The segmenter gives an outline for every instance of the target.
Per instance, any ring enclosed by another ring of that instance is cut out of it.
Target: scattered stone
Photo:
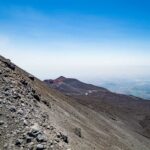
[[[33,129],[32,131],[27,133],[29,135],[27,136],[33,137],[34,137],[34,138],[38,136],[39,133],[40,135],[40,131],[36,130]]]
[[[61,141],[59,139],[55,139],[56,143],[59,143]]]
[[[69,143],[68,138],[67,136],[63,135],[61,136],[63,137],[61,137],[65,143]]]
[[[10,69],[15,70],[15,65],[11,63],[12,62],[8,59],[4,61],[6,62],[5,63]]]
[[[16,94],[13,95],[13,98],[16,99],[20,99],[22,97],[20,95],[16,93]]]
[[[24,127],[25,126],[29,125],[28,124],[27,120],[23,120]]]
[[[6,145],[5,143],[3,147],[5,150],[8,146],[7,142]]]
[[[69,143],[68,138],[65,134],[64,136],[61,132],[57,134],[57,138],[58,138],[62,139],[65,143]]]
[[[17,114],[23,115],[24,113],[25,112],[21,109],[20,108],[17,112]]]
[[[9,89],[9,87],[5,87],[4,91],[8,91]]]
[[[45,100],[41,101],[47,106],[50,108],[51,108],[50,102],[49,102]]]
[[[4,123],[4,121],[0,120],[0,125],[3,125]]]
[[[5,125],[4,128],[7,128],[9,126]]]
[[[16,146],[20,146],[22,144],[23,140],[21,139],[17,139],[15,143]]]
[[[12,112],[16,112],[16,107],[15,106],[11,106],[9,110]]]
[[[75,128],[74,132],[78,137],[82,137],[81,133],[81,129],[79,128]]]
[[[57,133],[57,138],[61,138],[61,133],[59,133],[61,132]]]
[[[51,130],[51,131],[55,129],[53,126],[49,126],[48,124],[47,129]]]
[[[29,78],[30,79],[33,81],[34,81],[35,77],[31,75],[28,76]]]
[[[49,129],[50,131],[50,126],[48,124],[47,129]]]
[[[24,85],[27,86],[28,84],[29,83],[25,80],[21,80],[20,82]]]
[[[45,147],[43,144],[38,144],[36,149],[38,150],[42,150],[46,148]]]
[[[36,138],[38,142],[46,142],[47,140],[47,138],[43,135],[42,134],[38,134],[37,138]]]
[[[38,94],[33,94],[33,97],[38,101],[40,101],[40,98]]]
[[[9,97],[7,96],[11,96],[11,95],[9,91],[2,92],[6,95],[5,96]]]
[[[26,137],[26,142],[28,143],[32,142],[32,139],[34,138],[27,136]]]
[[[11,131],[11,134],[16,135],[18,133],[15,131]]]
[[[30,142],[29,144],[28,142],[28,150],[34,150],[34,142]]]
[[[33,123],[35,124],[32,124],[31,128],[32,130],[36,130],[39,131],[40,129],[39,124],[37,123]]]

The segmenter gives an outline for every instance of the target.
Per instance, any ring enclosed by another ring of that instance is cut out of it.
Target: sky
[[[101,78],[133,78],[150,77],[150,1],[146,0],[89,0],[0,0],[0,54],[8,58],[27,71],[41,79],[55,78],[61,75],[71,77],[78,78],[85,81],[95,81]]]

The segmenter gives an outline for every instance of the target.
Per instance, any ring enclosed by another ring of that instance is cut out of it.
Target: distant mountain
[[[63,77],[64,76],[60,76],[59,78],[52,80],[53,79],[45,80],[43,81],[49,86],[53,88],[57,89],[62,92],[63,92],[67,95],[88,95],[94,92],[98,92],[99,91],[104,92],[108,91],[107,89],[100,87],[90,84],[87,84],[80,81],[76,79]]]
[[[139,131],[138,126],[141,125],[143,129],[139,132],[143,135],[150,138],[150,126],[149,122],[150,114],[150,101],[146,100],[143,99],[135,96],[129,95],[120,94],[111,92],[107,89],[89,84],[84,83],[76,79],[63,77],[62,76],[54,80],[45,80],[44,82],[51,88],[52,88],[56,89],[72,98],[79,103],[99,113],[105,113],[105,115],[110,117],[115,120],[121,119],[122,120],[128,124],[130,124],[131,128],[133,128],[133,130],[137,130],[138,133]]]

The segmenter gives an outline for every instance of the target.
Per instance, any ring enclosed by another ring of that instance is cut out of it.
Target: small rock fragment
[[[62,139],[65,143],[69,143],[68,138],[67,136],[62,134],[63,133],[59,133],[57,134],[57,138],[58,138]]]
[[[17,112],[17,114],[23,115],[24,113],[22,109],[19,109]]]
[[[69,143],[68,138],[67,136],[63,135],[62,134],[62,138],[65,143]]]
[[[35,77],[31,75],[28,76],[33,82]]]
[[[81,129],[79,128],[75,128],[74,133],[79,137],[83,136],[81,134]]]
[[[33,129],[32,131],[27,133],[29,135],[27,136],[33,137],[34,137],[34,138],[38,136],[39,133],[40,135],[40,131],[36,130]]]
[[[20,146],[22,144],[23,140],[21,139],[17,139],[15,144],[16,146]]]
[[[42,144],[38,144],[36,149],[38,150],[42,150],[45,149],[44,145]]]
[[[20,82],[24,85],[27,86],[28,84],[29,83],[25,80],[21,80]]]
[[[24,127],[25,126],[29,125],[28,124],[27,120],[23,120]]]
[[[40,101],[40,98],[38,94],[33,94],[33,97],[38,101]]]
[[[15,65],[10,62],[12,61],[8,60],[4,63],[10,68],[10,69],[15,70]]]
[[[0,120],[0,125],[3,125],[4,123],[4,121]]]
[[[38,134],[37,138],[36,138],[38,142],[46,142],[47,140],[45,136],[41,134]]]
[[[12,112],[16,112],[16,107],[15,106],[11,106],[9,110]]]
[[[27,136],[26,139],[27,144],[28,143],[32,142],[32,139],[34,138]]]
[[[5,150],[8,146],[7,142],[6,144],[4,144],[3,148],[5,148]]]

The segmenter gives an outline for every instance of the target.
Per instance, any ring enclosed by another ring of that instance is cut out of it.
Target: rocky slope
[[[107,108],[105,113],[102,111],[98,112],[94,110],[89,107],[78,102],[74,99],[64,95],[56,90],[49,88],[41,81],[19,68],[8,60],[0,56],[0,150],[40,150],[44,149],[49,150],[115,150],[150,150],[150,140],[146,137],[132,128],[133,123],[124,122],[123,119],[118,117],[117,119],[112,118],[111,115],[107,115]],[[145,125],[145,121],[143,119],[139,125],[139,130]],[[149,119],[148,117],[144,119],[149,123]]]
[[[35,149],[39,150],[46,149],[67,149],[68,143],[68,137],[59,131],[56,130],[55,126],[52,125],[50,117],[48,111],[45,109],[51,109],[50,101],[46,101],[40,94],[33,85],[36,80],[34,77],[29,74],[27,74],[18,68],[8,60],[4,59],[5,58],[0,57],[0,149],[16,150],[19,149]],[[53,100],[51,97],[49,100]]]

